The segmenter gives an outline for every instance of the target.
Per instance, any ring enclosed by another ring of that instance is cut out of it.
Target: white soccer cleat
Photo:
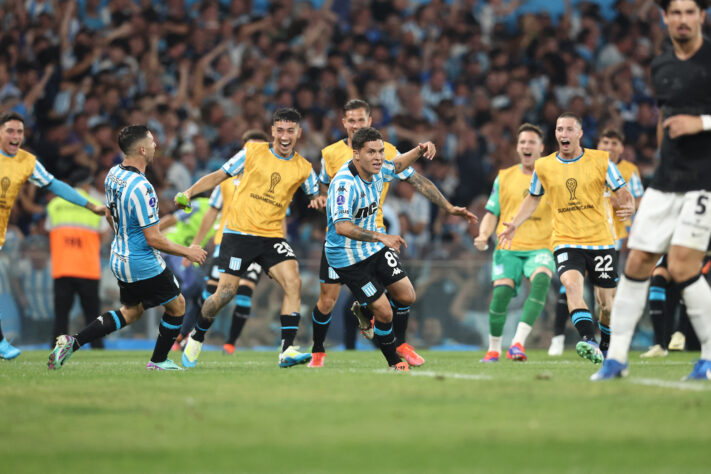
[[[660,344],[656,344],[651,346],[648,351],[640,355],[641,358],[651,358],[668,357],[668,351],[662,348]]]
[[[548,350],[548,356],[560,356],[564,353],[564,349],[565,335],[558,335],[552,337],[551,343]]]
[[[668,351],[683,351],[685,347],[685,338],[684,334],[677,330],[672,336],[668,346]]]
[[[183,367],[190,368],[195,367],[200,353],[203,345],[203,343],[195,340],[191,337],[189,337],[184,350],[182,357],[182,363]]]

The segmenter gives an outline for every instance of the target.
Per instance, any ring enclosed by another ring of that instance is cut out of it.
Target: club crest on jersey
[[[11,180],[8,176],[4,176],[0,181],[0,188],[1,194],[0,198],[5,199],[7,191],[8,191],[11,185]]]
[[[378,207],[377,202],[373,202],[368,206],[362,207],[357,210],[354,216],[355,219],[360,219],[365,218],[377,212]]]
[[[577,180],[573,178],[570,178],[566,180],[565,185],[570,195],[570,201],[575,201],[576,199],[575,192],[577,188]]]
[[[280,173],[276,172],[275,172],[271,174],[270,181],[270,186],[268,190],[268,193],[274,193],[275,188],[277,184],[281,181],[281,177]]]

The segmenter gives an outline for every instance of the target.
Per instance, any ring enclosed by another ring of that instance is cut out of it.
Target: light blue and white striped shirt
[[[327,205],[327,233],[325,247],[326,258],[330,266],[334,268],[343,268],[365,260],[382,249],[384,244],[377,242],[369,242],[351,239],[340,235],[336,232],[335,222],[349,220],[366,230],[373,231],[378,231],[376,217],[383,188],[383,184],[397,178],[403,180],[409,178],[415,171],[410,167],[397,175],[394,162],[385,160],[380,172],[373,176],[371,181],[367,182],[361,179],[353,162],[349,161],[340,168],[329,185]]]
[[[110,264],[112,271],[116,278],[124,282],[134,282],[151,278],[163,272],[165,264],[158,250],[149,246],[143,233],[143,229],[159,223],[158,199],[154,189],[145,176],[135,168],[117,165],[110,170],[105,180],[106,204],[113,218],[115,235],[111,249]]]

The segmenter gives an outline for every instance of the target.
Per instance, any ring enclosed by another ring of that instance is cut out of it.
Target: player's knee
[[[166,314],[173,316],[180,316],[184,315],[185,311],[186,303],[185,305],[185,300],[182,294],[179,294],[177,298],[168,306],[166,306]]]
[[[325,314],[331,313],[335,307],[337,299],[332,297],[328,295],[324,295],[322,294],[318,300],[317,304],[319,311]]]
[[[295,278],[289,278],[284,281],[283,288],[285,294],[290,295],[296,295],[300,294],[301,288],[302,283],[300,277],[296,276]]]
[[[403,292],[403,294],[399,294],[396,300],[401,306],[410,306],[415,303],[416,299],[416,293],[414,288],[410,288],[409,291]]]
[[[688,280],[700,273],[700,266],[697,264],[689,262],[670,261],[668,265],[668,270],[672,280],[676,283],[681,283]]]

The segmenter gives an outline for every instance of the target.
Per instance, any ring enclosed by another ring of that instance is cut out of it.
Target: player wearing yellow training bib
[[[221,271],[216,292],[205,301],[194,332],[189,339],[183,355],[183,364],[190,367],[195,365],[200,352],[205,333],[215,319],[217,312],[235,296],[240,278],[253,262],[260,264],[284,291],[281,315],[282,346],[279,361],[281,368],[307,362],[312,358],[310,353],[302,354],[292,347],[300,319],[300,296],[301,282],[296,256],[284,236],[282,222],[296,190],[301,187],[311,200],[309,207],[318,209],[324,206],[326,199],[318,194],[318,179],[309,162],[293,150],[301,134],[300,113],[294,109],[283,108],[276,111],[272,118],[272,143],[248,143],[219,170],[205,176],[183,193],[189,199],[194,194],[213,188],[229,177],[244,174],[227,210],[227,220],[220,247],[219,266]]]
[[[597,146],[599,150],[608,152],[610,161],[614,163],[627,183],[630,191],[635,200],[635,209],[638,207],[643,191],[638,169],[633,163],[621,159],[621,154],[624,149],[624,135],[615,129],[607,128],[600,135]],[[565,327],[569,314],[565,287],[561,286],[556,305],[556,313],[554,325],[554,331],[549,350],[549,355],[562,355],[565,341]],[[627,235],[627,231],[632,221],[628,218],[620,218],[615,215],[616,205],[612,202],[610,190],[606,188],[605,199],[607,206],[607,216],[615,241],[615,247],[617,251],[621,250],[623,241]],[[600,328],[602,338],[600,347],[604,347],[609,336],[609,332],[603,323]]]
[[[103,216],[106,208],[91,202],[68,185],[58,180],[44,168],[34,155],[20,148],[24,139],[24,119],[20,114],[13,112],[7,112],[0,115],[0,250],[3,246],[11,212],[21,188],[28,181],[41,188],[45,188],[62,198],[77,205],[85,207],[99,216]],[[13,359],[22,352],[10,344],[4,337],[0,327],[0,359]],[[0,321],[2,316],[0,307]]]
[[[492,274],[493,292],[489,310],[490,333],[488,350],[481,362],[495,362],[499,360],[503,331],[511,298],[517,293],[523,276],[531,280],[531,291],[523,308],[523,313],[506,358],[519,361],[526,361],[525,341],[544,306],[552,275],[555,269],[551,249],[552,216],[545,196],[530,218],[523,223],[513,239],[510,249],[497,248],[493,255]],[[495,228],[499,234],[505,230],[504,223],[512,220],[528,192],[535,163],[543,150],[543,135],[539,127],[526,123],[519,127],[516,151],[522,164],[499,171],[486,207],[487,212],[482,221],[479,234],[474,243],[479,250],[487,250],[488,241]]]
[[[592,316],[583,298],[584,276],[588,273],[595,288],[596,299],[601,310],[600,317],[601,327],[609,328],[609,314],[617,278],[614,240],[607,214],[607,205],[604,198],[605,186],[615,193],[620,206],[617,216],[627,218],[634,212],[634,202],[615,164],[609,160],[607,152],[582,148],[580,143],[583,133],[581,119],[572,113],[564,113],[557,119],[555,132],[559,151],[536,161],[528,196],[523,201],[515,217],[499,235],[502,248],[509,248],[518,229],[526,219],[531,218],[545,193],[551,208],[553,219],[553,235],[552,242],[557,270],[566,291],[570,316],[582,340],[575,346],[579,355],[599,364],[605,359],[595,337]]]

